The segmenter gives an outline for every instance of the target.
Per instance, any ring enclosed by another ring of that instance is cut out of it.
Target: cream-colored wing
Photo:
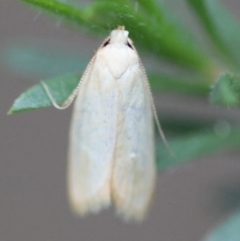
[[[116,136],[117,108],[117,96],[116,81],[109,72],[105,65],[105,62],[99,58],[97,53],[96,58],[88,69],[81,86],[74,107],[70,131],[70,138],[68,172],[68,188],[71,203],[74,211],[82,215],[88,212],[96,212],[108,206],[111,202],[110,187],[110,181],[112,169],[112,159],[114,151]]]
[[[112,186],[113,198],[116,206],[117,212],[127,220],[143,220],[151,200],[155,182],[156,170],[154,156],[154,144],[153,121],[150,95],[146,77],[144,72],[139,63],[131,67],[119,81],[118,79],[118,88],[119,94],[118,109],[117,139],[114,156],[114,164]]]

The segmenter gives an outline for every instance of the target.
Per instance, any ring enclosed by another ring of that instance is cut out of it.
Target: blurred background
[[[66,170],[68,138],[68,132],[71,115],[71,108],[64,111],[59,111],[53,108],[48,108],[25,112],[14,115],[6,115],[16,97],[41,79],[52,77],[71,72],[82,71],[105,36],[89,35],[73,26],[65,25],[61,20],[49,17],[40,10],[34,8],[20,1],[0,0],[0,75],[1,79],[0,96],[0,151],[1,155],[0,168],[0,240],[6,241],[11,240],[37,241],[44,240],[58,241],[121,240],[139,240],[190,241],[203,240],[207,233],[240,206],[240,166],[239,157],[240,151],[236,148],[229,149],[221,148],[207,155],[199,155],[192,160],[172,167],[159,172],[157,182],[154,201],[147,218],[142,224],[126,224],[116,216],[113,208],[96,215],[91,215],[84,218],[79,218],[72,213],[68,204],[66,188]],[[236,108],[224,106],[220,107],[209,103],[208,96],[189,95],[168,91],[158,93],[154,90],[154,97],[159,116],[163,116],[163,128],[165,125],[167,139],[173,135],[167,123],[179,118],[181,123],[187,120],[198,120],[202,123],[213,123],[217,120],[216,128],[228,127],[227,121],[237,123],[240,119],[240,111]],[[192,30],[193,34],[206,49],[211,48],[211,43],[202,33],[202,28],[187,5],[185,1],[172,0],[167,2],[173,14]],[[143,62],[149,72],[160,69],[165,73],[173,73],[178,74],[189,70],[179,69],[178,65],[161,60],[156,61],[155,57],[148,53],[139,51]],[[240,14],[240,2],[236,0],[223,0],[221,1],[235,17]],[[67,59],[71,60],[69,66]]]

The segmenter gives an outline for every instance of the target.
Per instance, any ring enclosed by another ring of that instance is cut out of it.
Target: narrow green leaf
[[[238,76],[227,73],[225,73],[220,76],[216,81],[211,90],[209,98],[210,99],[210,103],[219,105],[232,106],[237,106],[240,102],[240,77]]]
[[[156,152],[158,168],[161,171],[184,162],[189,161],[193,159],[212,152],[218,149],[236,146],[240,146],[240,129],[232,128],[226,124],[219,131],[219,128],[203,130],[192,134],[179,136],[168,141],[171,149],[175,155],[171,155],[166,148],[161,142],[157,143],[157,147]]]
[[[189,118],[189,116],[181,115],[177,113],[173,112],[173,113],[163,114],[165,113],[159,113],[158,117],[160,121],[162,128],[163,129],[166,136],[176,137],[192,135],[194,133],[200,133],[200,131],[206,132],[204,131],[213,126],[215,125],[215,120],[206,120],[199,118]],[[158,133],[157,128],[156,131]]]
[[[2,52],[0,59],[12,70],[17,72],[21,74],[43,77],[60,76],[65,74],[74,72],[81,71],[86,67],[88,58],[86,53],[84,55],[84,50],[79,53],[78,51],[70,50],[71,49],[66,50],[66,46],[62,46],[54,44],[47,42],[42,43],[31,41],[31,44],[16,44],[14,43],[5,47]]]
[[[36,109],[44,107],[51,106],[52,104],[41,84],[37,84],[32,87],[20,95],[14,102],[8,113],[9,114],[13,114],[19,112]],[[61,103],[65,101],[69,96],[78,83],[80,78],[80,74],[74,74],[76,75],[71,75],[59,77],[47,80],[45,80],[46,85],[47,84],[52,95],[57,102],[57,103]]]
[[[158,8],[160,17],[156,19],[154,14],[147,17],[135,10],[133,4],[118,4],[118,2],[101,1],[93,3],[89,6],[84,8],[78,9],[66,4],[51,0],[21,0],[30,3],[58,16],[64,17],[69,21],[85,27],[95,33],[104,32],[110,28],[112,29],[119,25],[124,25],[130,32],[131,37],[133,38],[137,45],[157,55],[162,55],[169,59],[199,70],[207,72],[211,72],[211,69],[214,68],[210,62],[208,57],[196,44],[194,40],[190,38],[189,33],[179,26],[172,22],[170,16],[165,16],[164,9]]]
[[[191,79],[178,76],[174,76],[163,74],[150,74],[148,75],[150,84],[153,91],[173,91],[185,93],[191,94],[190,93],[198,94],[200,95],[209,93],[210,88],[208,83],[206,82],[208,81],[199,80],[195,80],[191,78]]]
[[[44,10],[48,10],[51,13],[55,14],[59,16],[64,17],[71,22],[76,23],[81,25],[85,25],[85,21],[88,19],[91,14],[91,12],[90,12],[75,8],[74,6],[57,1],[49,0],[21,0],[23,1],[39,7]]]
[[[238,210],[233,214],[228,218],[228,219],[223,222],[207,235],[207,237],[202,240],[205,241],[239,241],[240,239],[240,210]]]
[[[223,54],[222,56],[227,58],[228,62],[232,64],[236,67],[239,67],[240,63],[240,21],[229,12],[222,3],[218,0],[185,0],[193,7],[209,36]]]
[[[5,47],[0,58],[10,69],[24,75],[30,75],[42,77],[50,77],[58,75],[60,76],[67,73],[76,72],[80,70],[84,70],[86,66],[87,60],[86,54],[81,52],[81,56],[78,51],[68,50],[69,51],[63,50],[65,46],[58,46],[57,48],[55,43],[54,46],[50,43],[44,43],[27,44],[12,44]],[[153,91],[177,91],[187,93],[205,94],[209,92],[209,85],[207,80],[199,77],[193,78],[162,74],[149,74],[149,80]]]
[[[160,20],[160,19],[162,16],[162,11],[158,8],[160,7],[158,3],[156,1],[152,0],[137,0],[139,1],[130,0],[134,6],[136,11],[142,10],[142,12],[144,12],[148,14],[154,15],[154,17]]]

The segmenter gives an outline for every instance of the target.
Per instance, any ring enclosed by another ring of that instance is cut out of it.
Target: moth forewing
[[[153,121],[151,101],[145,77],[144,71],[138,61],[133,67],[128,69],[125,74],[119,81],[118,88],[121,98],[119,98],[118,122],[117,127],[118,135],[115,150],[112,188],[113,198],[116,205],[117,211],[124,219],[129,220],[133,219],[140,221],[144,218],[148,209],[152,196],[155,183],[156,171],[154,153],[154,144]],[[134,57],[131,58],[138,58],[137,53],[133,50]]]
[[[69,194],[72,205],[75,211],[81,214],[89,212],[94,212],[108,206],[111,202],[110,187],[114,148],[116,139],[117,97],[117,91],[115,79],[109,75],[108,71],[104,70],[104,65],[97,52],[95,60],[90,68],[83,85],[79,92],[74,108],[70,131],[69,155],[68,178]]]

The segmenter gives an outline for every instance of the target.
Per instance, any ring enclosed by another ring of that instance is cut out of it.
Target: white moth
[[[97,212],[114,203],[118,214],[126,220],[142,220],[146,214],[151,200],[155,184],[156,172],[154,149],[153,115],[156,115],[148,82],[144,69],[133,43],[128,37],[128,32],[122,27],[112,31],[99,48],[86,69],[78,85],[71,95],[62,106],[57,105],[45,83],[42,84],[53,104],[56,108],[63,109],[69,106],[77,94],[72,119],[70,133],[68,172],[68,186],[70,201],[74,211],[82,215],[91,212]],[[165,140],[158,121],[156,117],[160,133]]]

